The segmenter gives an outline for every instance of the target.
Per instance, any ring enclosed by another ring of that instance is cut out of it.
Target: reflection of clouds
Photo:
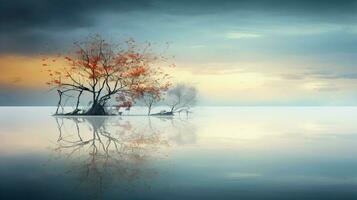
[[[177,145],[192,144],[196,142],[197,138],[196,132],[197,130],[194,124],[191,123],[188,118],[184,118],[178,117],[177,118],[171,117],[151,117],[149,118],[148,119],[148,128],[154,131],[160,132],[164,134],[167,138],[168,139],[170,144],[173,145]]]
[[[158,159],[164,159],[167,155],[167,150],[174,145],[181,144],[191,143],[195,142],[195,128],[185,120],[178,120],[174,118],[161,119],[157,118],[141,118],[141,117],[124,120],[118,117],[78,117],[63,118],[57,117],[56,121],[58,128],[58,138],[54,150],[57,156],[68,161],[71,165],[70,173],[79,178],[81,185],[90,186],[90,189],[97,194],[102,190],[104,186],[110,186],[114,184],[128,187],[130,183],[139,183],[146,184],[145,179],[155,175],[155,171],[149,167],[151,161]]]
[[[175,142],[176,144],[181,145],[188,144],[192,144],[196,142],[196,127],[188,121],[186,120],[175,120],[171,119],[171,129],[172,127],[171,133],[170,140]]]
[[[302,131],[300,132],[289,132],[281,135],[281,138],[301,139],[312,140],[329,140],[344,139],[348,139],[353,140],[357,139],[357,133],[336,133],[330,132],[311,133]]]
[[[313,122],[311,121],[312,122],[307,122],[299,124],[295,129],[289,129],[285,131],[281,134],[281,137],[288,138],[296,138],[312,140],[325,140],[346,139],[356,139],[357,137],[356,130],[354,126],[351,127],[345,126],[337,122],[332,121],[328,122],[318,121]]]
[[[324,108],[304,107],[294,108],[290,107],[278,108],[273,107],[257,108],[230,108],[221,108],[209,108],[210,113],[209,117],[200,116],[206,120],[199,120],[198,123],[200,141],[203,141],[211,145],[215,145],[219,142],[233,145],[245,143],[254,146],[259,142],[263,143],[276,142],[281,142],[282,145],[287,144],[287,139],[291,139],[291,142],[302,140],[307,140],[312,139],[316,140],[323,139],[335,139],[356,138],[355,134],[357,131],[356,123],[355,108]],[[218,115],[212,113],[223,113]]]
[[[256,173],[250,172],[252,173],[242,172],[228,172],[230,173],[225,173],[224,176],[225,178],[233,180],[239,180],[245,178],[254,178],[262,176],[262,174]]]

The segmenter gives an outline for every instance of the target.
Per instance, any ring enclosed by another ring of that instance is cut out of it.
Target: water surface
[[[54,108],[40,107],[0,107],[0,199],[232,199],[357,199],[357,108],[349,107],[298,108],[288,107],[198,107],[191,116],[184,115],[171,118],[164,118],[141,116],[64,118],[50,116]]]

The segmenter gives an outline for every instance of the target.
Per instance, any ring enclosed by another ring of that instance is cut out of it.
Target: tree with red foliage
[[[152,106],[156,103],[162,100],[163,100],[164,93],[169,89],[170,84],[168,83],[158,83],[150,87],[145,88],[142,95],[141,96],[140,100],[147,106],[148,110],[148,111],[147,115],[151,115]]]
[[[155,54],[150,51],[150,44],[148,43],[141,48],[136,44],[134,40],[128,40],[124,44],[119,45],[106,42],[100,35],[90,37],[83,42],[74,43],[76,52],[62,57],[67,64],[59,68],[53,69],[48,69],[50,80],[47,84],[51,86],[58,91],[59,96],[59,100],[56,114],[59,114],[59,107],[62,106],[62,96],[65,95],[72,97],[76,93],[76,107],[72,112],[64,114],[78,114],[82,111],[79,108],[82,94],[91,95],[91,101],[87,104],[91,106],[80,114],[88,115],[104,115],[108,114],[105,107],[109,100],[115,96],[119,107],[131,107],[135,100],[142,97],[149,92],[155,93],[158,97],[162,94],[161,90],[166,90],[169,85],[169,76],[158,66],[159,62],[166,61],[164,57]],[[50,63],[44,63],[43,67],[51,67]]]

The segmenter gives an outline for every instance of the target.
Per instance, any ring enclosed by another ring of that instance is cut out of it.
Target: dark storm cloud
[[[173,0],[160,1],[156,1],[156,4],[160,6],[165,10],[183,14],[222,13],[236,11],[266,12],[278,15],[290,15],[313,16],[329,17],[334,19],[347,16],[354,15],[357,7],[357,2],[354,0],[231,0],[227,1],[221,0],[222,1],[208,0],[194,0],[196,1],[186,0],[177,1]]]
[[[142,15],[149,12],[151,15],[164,16],[170,15],[179,16],[198,16],[202,15],[202,18],[209,18],[214,20],[217,15],[222,16],[229,13],[231,14],[224,23],[238,25],[233,23],[237,19],[243,18],[249,16],[259,17],[267,15],[281,17],[290,16],[299,18],[316,20],[324,22],[345,23],[351,22],[355,19],[356,7],[357,4],[355,0],[269,0],[222,0],[218,1],[208,0],[182,0],[178,1],[168,0],[1,0],[0,9],[0,53],[17,52],[30,52],[45,51],[44,45],[49,42],[53,46],[59,46],[63,41],[63,37],[56,37],[60,34],[70,37],[73,32],[81,28],[87,30],[96,26],[102,23],[99,19],[103,14],[108,13],[114,14],[115,18],[125,17],[126,13],[137,11]],[[150,26],[150,16],[135,20],[141,20],[145,22],[146,26]],[[269,19],[262,18],[263,23],[269,23]],[[101,33],[109,30],[95,30],[96,32]],[[134,23],[130,20],[122,23]],[[114,28],[119,24],[113,24]]]
[[[2,0],[0,10],[0,21],[2,28],[8,31],[16,31],[20,29],[25,30],[35,28],[53,28],[57,29],[70,28],[93,26],[95,16],[109,11],[118,12],[124,12],[134,10],[140,10],[150,8],[150,2],[146,0],[126,1],[128,0],[102,0],[104,1],[96,0]]]
[[[94,26],[96,22],[96,17],[107,12],[112,12],[121,13],[136,10],[140,10],[149,9],[151,4],[149,0],[136,0],[134,1],[120,0],[36,0],[1,0],[0,5],[0,52],[4,53],[11,52],[35,52],[38,50],[44,50],[45,44],[50,43],[53,45],[62,41],[55,41],[54,34],[56,33],[70,31],[79,28],[86,28]]]
[[[47,49],[48,49],[48,42],[54,39],[50,35],[42,33],[35,32],[28,30],[30,31],[20,31],[11,33],[5,32],[0,31],[0,52],[6,53],[10,53],[14,52],[21,53],[26,52],[31,53],[38,53]]]
[[[207,0],[175,0],[99,0],[1,0],[0,13],[0,22],[3,29],[7,29],[8,31],[17,30],[21,28],[43,27],[62,28],[84,27],[93,25],[95,17],[105,12],[116,12],[121,13],[131,11],[151,11],[160,13],[189,15],[190,14],[201,14],[235,12],[247,11],[258,12],[266,12],[274,14],[285,14],[307,16],[318,16],[338,19],[342,16],[355,16],[357,5],[357,1],[353,0],[223,0],[219,1]]]

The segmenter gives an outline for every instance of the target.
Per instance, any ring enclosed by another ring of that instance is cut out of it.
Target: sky
[[[347,0],[222,0],[218,1],[208,0],[183,0],[179,1],[169,0],[75,0],[0,0],[0,105],[53,105],[56,101],[54,96],[46,91],[46,75],[41,72],[41,55],[50,55],[67,50],[73,42],[92,34],[97,34],[114,41],[132,38],[140,42],[151,41],[159,49],[169,42],[169,47],[165,52],[177,66],[173,72],[174,82],[183,82],[193,84],[199,89],[199,105],[234,106],[348,106],[357,105],[357,15],[357,1]]]

